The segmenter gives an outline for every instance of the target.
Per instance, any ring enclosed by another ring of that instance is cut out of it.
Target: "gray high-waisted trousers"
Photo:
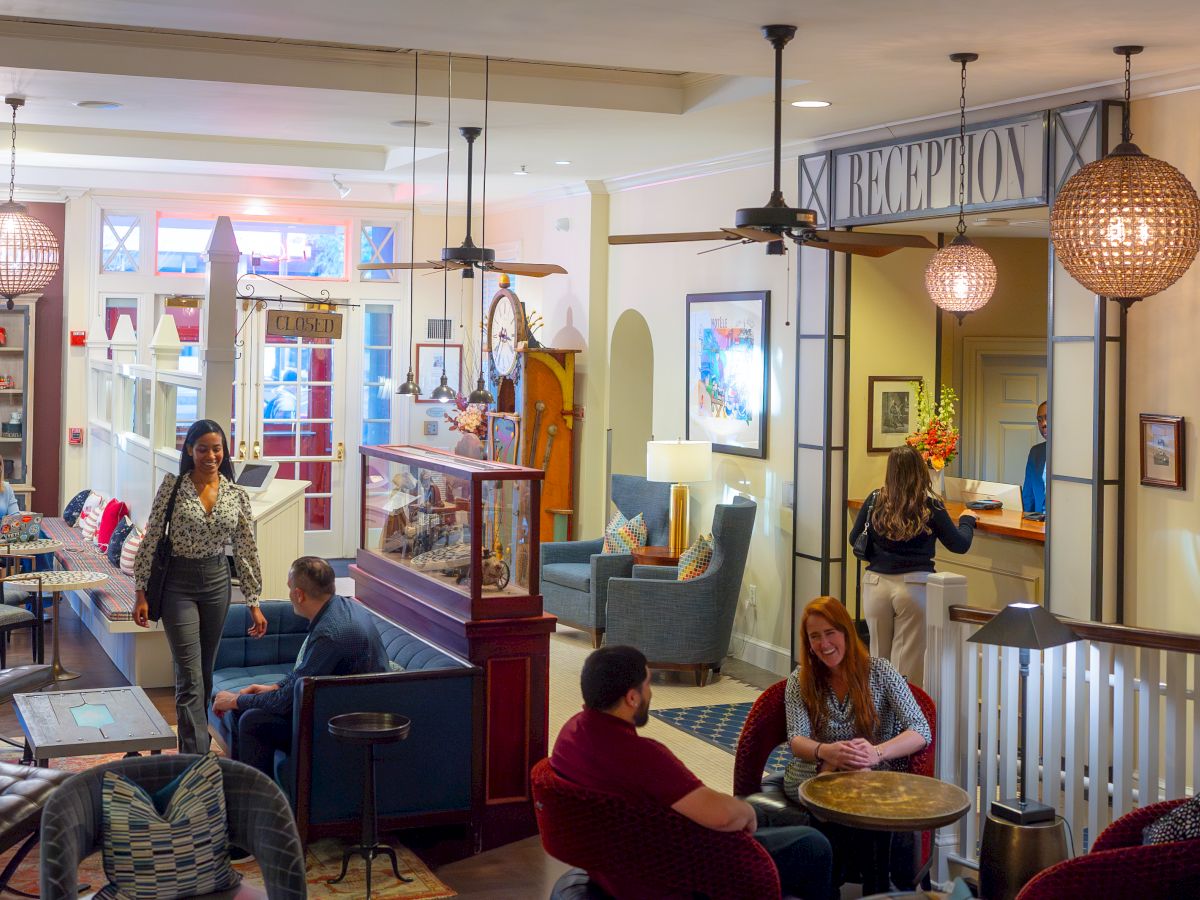
[[[174,662],[179,753],[205,754],[209,749],[207,712],[211,694],[214,663],[230,601],[231,591],[228,565],[223,554],[203,559],[190,559],[172,556],[169,564],[162,605],[162,621]]]

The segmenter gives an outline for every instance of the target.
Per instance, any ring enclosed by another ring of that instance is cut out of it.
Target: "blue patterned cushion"
[[[685,581],[700,577],[706,572],[713,556],[713,546],[712,535],[698,535],[694,543],[680,556],[678,564],[678,581]]]
[[[632,519],[627,519],[619,510],[605,528],[602,554],[628,554],[645,546],[647,538],[647,529],[641,512]]]
[[[74,496],[68,503],[64,509],[62,518],[66,521],[68,525],[74,526],[91,491],[89,490],[83,490]]]
[[[240,883],[240,875],[229,866],[227,820],[222,777],[216,754],[208,753],[152,799],[143,788],[115,772],[105,772],[102,789],[102,807],[104,832],[103,861],[105,873],[111,882],[94,896],[106,900],[170,900],[228,890]]]
[[[133,521],[127,517],[119,522],[113,532],[107,547],[106,554],[111,564],[116,567],[120,567],[121,553],[122,547],[126,538],[133,528]]]

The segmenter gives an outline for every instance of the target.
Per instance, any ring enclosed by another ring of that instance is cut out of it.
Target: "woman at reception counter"
[[[868,564],[863,577],[863,609],[870,631],[870,655],[890,660],[903,677],[919,686],[923,684],[925,646],[925,575],[934,571],[934,556],[937,540],[953,553],[964,554],[972,547],[976,517],[963,513],[956,526],[941,500],[932,496],[928,467],[918,450],[904,444],[889,451],[884,485],[872,493],[859,511],[848,538],[854,546],[865,532],[866,536],[862,557]]]

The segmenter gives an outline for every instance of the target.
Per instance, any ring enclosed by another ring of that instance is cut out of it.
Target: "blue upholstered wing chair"
[[[593,646],[599,647],[605,630],[605,612],[608,580],[613,577],[630,575],[634,565],[630,554],[602,554],[603,538],[591,540],[545,543],[541,547],[541,584],[545,611],[556,616],[565,624],[584,630],[592,636]],[[651,546],[665,546],[668,540],[670,484],[663,482],[650,482],[640,476],[615,474],[610,477],[613,504],[629,519],[641,513],[647,527],[647,543]]]
[[[698,686],[704,686],[710,668],[718,673],[728,648],[756,513],[755,501],[738,495],[730,504],[720,504],[715,507],[712,528],[714,546],[712,559],[706,572],[696,579],[677,581],[677,567],[634,566],[630,578],[612,578],[608,583],[607,626],[607,643],[637,646],[646,656],[652,668],[694,670]]]

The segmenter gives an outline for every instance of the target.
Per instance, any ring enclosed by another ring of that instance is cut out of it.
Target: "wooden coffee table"
[[[671,552],[669,548],[664,546],[646,546],[638,550],[634,550],[632,554],[634,563],[638,565],[669,566],[678,566],[680,554]]]
[[[177,746],[177,737],[140,686],[130,686],[71,691],[14,694],[13,701],[18,720],[26,737],[25,761],[35,760],[39,766],[46,766],[50,759],[122,752],[133,756],[139,751],[160,752]]]
[[[799,799],[818,819],[850,827],[879,832],[916,831],[939,828],[953,823],[967,813],[971,805],[969,795],[959,787],[925,776],[903,772],[869,771],[833,772],[815,776],[799,785]],[[863,886],[863,895],[887,891],[889,887],[890,853],[890,836],[883,835],[874,841],[873,855]]]

